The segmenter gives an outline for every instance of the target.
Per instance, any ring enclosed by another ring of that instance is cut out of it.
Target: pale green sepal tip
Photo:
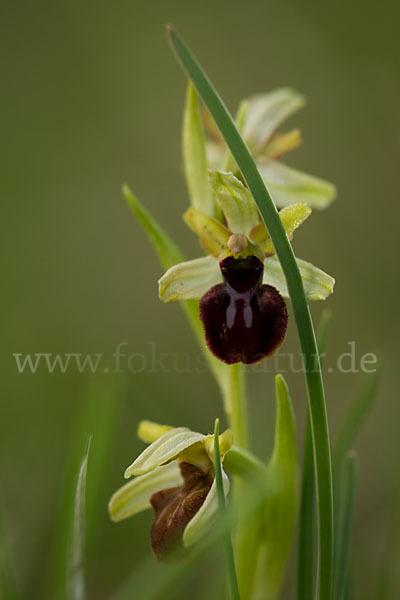
[[[189,546],[197,542],[209,529],[210,525],[218,510],[218,502],[216,481],[215,478],[204,502],[197,513],[185,528],[183,536],[183,543],[185,547]],[[229,479],[222,468],[222,474],[225,497],[229,492],[230,484]]]
[[[193,84],[189,80],[187,91],[183,123],[182,141],[185,173],[191,201],[192,205],[205,214],[211,217],[218,217],[220,212],[217,208],[213,194],[208,182],[205,142],[203,127],[200,116],[197,93]]]
[[[336,196],[336,189],[333,184],[315,176],[300,171],[292,168],[278,161],[272,161],[264,164],[259,162],[257,165],[261,175],[276,204],[281,207],[300,202],[304,202],[312,208],[319,209],[323,209],[329,206]]]
[[[250,232],[260,221],[258,210],[254,200],[250,192],[239,179],[231,173],[215,170],[209,172],[210,183],[217,197],[218,202],[226,219],[229,230],[233,233],[240,233],[248,236]]]
[[[196,443],[204,440],[205,436],[197,432],[193,432],[186,428],[185,427],[175,428],[167,432],[146,448],[132,464],[125,471],[124,477],[128,478],[134,475],[140,475],[148,472],[163,464],[167,463],[175,458],[186,449]]]
[[[325,300],[333,291],[335,282],[334,278],[310,263],[301,259],[295,258],[298,265],[303,282],[304,289],[306,296],[309,301]],[[264,262],[264,272],[263,283],[270,285],[276,288],[284,298],[289,296],[286,279],[280,264],[279,259],[275,256],[270,256]]]
[[[255,95],[247,100],[247,113],[245,122],[242,129],[242,134],[249,146],[256,154],[261,151],[264,145],[281,123],[296,111],[303,107],[305,103],[305,98],[294,89],[286,87],[277,89],[267,93]]]
[[[135,194],[130,190],[129,186],[124,185],[122,189],[125,199],[133,214],[147,235],[155,250],[163,267],[167,269],[173,265],[183,260],[183,256],[180,250],[169,236],[155,220],[139,201]]]
[[[222,277],[218,262],[213,256],[207,256],[192,260],[180,263],[170,268],[159,280],[159,297],[164,302],[169,302],[178,300],[195,299],[199,298],[215,285],[222,282]]]
[[[150,507],[150,499],[153,494],[161,490],[182,485],[183,481],[177,461],[175,461],[166,465],[158,467],[146,474],[137,477],[127,483],[114,493],[109,502],[108,508],[111,519],[116,522],[120,521],[144,510]]]

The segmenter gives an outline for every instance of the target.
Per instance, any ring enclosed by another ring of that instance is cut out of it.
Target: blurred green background
[[[336,183],[340,196],[327,212],[315,213],[295,238],[295,252],[337,277],[336,293],[327,303],[335,312],[328,342],[326,389],[332,437],[364,375],[338,372],[334,361],[355,341],[356,357],[374,351],[385,364],[377,401],[357,440],[360,470],[351,557],[354,599],[382,598],[382,581],[388,583],[388,598],[399,598],[400,586],[384,569],[399,570],[398,465],[400,408],[398,402],[398,263],[396,251],[400,213],[398,201],[398,158],[400,123],[400,62],[397,3],[277,1],[231,2],[136,1],[42,0],[1,2],[2,86],[0,101],[2,152],[1,198],[3,383],[0,438],[0,496],[3,534],[10,552],[21,599],[55,598],[55,574],[62,573],[66,512],[77,459],[83,454],[87,433],[94,433],[88,476],[88,598],[108,599],[131,577],[130,597],[139,597],[167,572],[152,561],[148,540],[151,512],[117,525],[110,523],[105,509],[109,496],[122,482],[123,471],[143,445],[134,437],[138,421],[144,417],[209,432],[216,416],[222,416],[221,402],[210,374],[194,369],[199,352],[178,306],[159,303],[156,282],[162,271],[142,231],[133,220],[120,194],[121,183],[128,182],[151,212],[180,243],[189,258],[199,255],[197,242],[180,220],[188,201],[181,165],[180,132],[186,81],[166,43],[163,25],[172,21],[196,53],[232,111],[242,97],[289,84],[308,96],[308,105],[287,124],[301,127],[305,144],[285,161]],[[250,374],[251,414],[255,450],[265,459],[271,450],[274,414],[273,363],[268,374]],[[36,373],[19,373],[12,353],[62,353],[104,354],[96,376],[71,366],[65,374],[39,367]],[[217,563],[170,588],[170,598],[203,598],[211,583],[219,589],[224,577]],[[306,402],[302,374],[286,373],[294,402],[301,450]],[[113,353],[123,341],[136,372],[113,373]],[[282,352],[299,352],[293,319]],[[294,564],[292,560],[283,598],[293,598]],[[152,361],[167,352],[164,369]],[[321,305],[311,307],[317,322]]]

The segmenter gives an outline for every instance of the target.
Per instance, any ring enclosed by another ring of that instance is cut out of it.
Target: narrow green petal
[[[294,232],[308,217],[311,213],[311,208],[304,203],[299,203],[285,207],[279,212],[279,216],[290,240]],[[263,221],[252,230],[250,238],[261,248],[266,256],[272,256],[275,252],[275,250],[269,233]]]
[[[256,154],[260,152],[270,137],[279,125],[293,113],[304,106],[305,100],[303,96],[296,91],[290,88],[281,88],[271,92],[254,96],[248,100],[247,117],[242,132],[244,138],[251,149]]]
[[[234,233],[239,233],[248,236],[250,232],[260,221],[258,210],[254,200],[249,190],[245,187],[243,183],[231,173],[220,171],[210,171],[209,176],[211,185],[217,197],[218,202],[226,219],[230,231]]]
[[[331,276],[313,265],[301,259],[295,258],[303,281],[304,289],[307,299],[311,301],[324,300],[333,292],[335,281]],[[276,288],[283,297],[289,297],[286,280],[278,259],[276,256],[270,256],[264,262],[264,274],[263,283],[270,285]]]
[[[334,185],[320,178],[310,175],[289,167],[280,162],[274,161],[265,164],[257,163],[259,171],[275,202],[279,207],[286,206],[299,202],[303,202],[316,209],[324,209],[333,201],[336,195],[336,190]]]
[[[211,254],[216,257],[226,248],[230,233],[226,227],[219,221],[204,214],[195,208],[192,207],[187,210],[183,216],[184,220],[191,230],[197,234],[203,247],[207,253]]]
[[[184,450],[196,443],[204,440],[204,435],[190,430],[184,427],[172,429],[160,437],[143,451],[139,456],[126,470],[124,475],[127,479],[133,475],[142,475],[175,458]]]
[[[208,530],[218,510],[218,501],[216,483],[215,478],[205,500],[201,507],[185,528],[183,536],[183,542],[185,547],[189,546],[197,542]],[[230,483],[228,478],[222,469],[222,472],[225,497],[229,493]]]
[[[136,514],[150,507],[150,499],[152,494],[162,490],[182,485],[183,481],[177,461],[174,461],[166,465],[157,467],[149,473],[136,477],[116,491],[111,498],[108,507],[109,513],[112,520],[117,522]]]
[[[177,264],[169,269],[159,280],[159,297],[164,302],[199,298],[213,286],[222,282],[222,277],[218,262],[213,256],[208,256]]]
[[[204,132],[200,117],[197,93],[192,83],[190,81],[188,84],[183,123],[182,140],[185,173],[191,201],[194,207],[211,217],[217,217],[220,212],[216,204],[208,179]]]

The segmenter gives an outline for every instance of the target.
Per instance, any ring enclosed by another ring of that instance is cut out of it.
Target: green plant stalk
[[[245,381],[245,373],[244,366],[240,363],[232,365],[229,369],[229,373],[228,388],[226,392],[229,396],[229,404],[232,410],[228,415],[229,423],[233,433],[235,445],[246,450],[249,446],[249,435],[247,409],[247,401]]]
[[[316,339],[300,273],[294,254],[273,201],[262,179],[249,150],[243,140],[232,118],[205,73],[173,28],[169,26],[168,33],[170,41],[179,61],[205,103],[225,140],[256,202],[271,237],[287,281],[288,288],[293,307],[305,366],[316,472],[318,531],[319,544],[318,549],[317,596],[321,600],[330,600],[332,596],[333,566],[333,502],[331,457],[329,435],[323,383]]]
[[[314,529],[313,525],[314,501],[314,465],[312,435],[309,410],[307,408],[305,435],[301,495],[299,530],[297,577],[297,600],[311,600],[313,595],[313,546],[314,542],[313,535]],[[333,312],[329,309],[324,309],[321,316],[318,331],[318,348],[321,364],[323,360],[323,356],[326,344],[327,332]]]
[[[223,519],[225,519],[226,509],[225,499],[222,476],[222,471],[219,448],[219,419],[216,418],[214,430],[214,459],[215,475],[218,499],[219,511]],[[226,529],[224,533],[224,548],[227,566],[228,582],[230,593],[231,600],[239,600],[239,592],[236,573],[234,557],[230,534],[230,530]]]

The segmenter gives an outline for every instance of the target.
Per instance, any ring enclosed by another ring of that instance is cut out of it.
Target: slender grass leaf
[[[342,497],[343,499],[341,512],[339,518],[339,533],[337,546],[337,569],[335,579],[335,600],[345,600],[346,596],[348,560],[351,527],[354,505],[357,470],[357,460],[354,452],[349,452],[346,456],[344,462],[343,476]]]
[[[300,273],[295,257],[274,203],[257,168],[249,150],[243,140],[232,118],[205,73],[176,32],[169,25],[168,30],[169,39],[178,59],[204,101],[239,167],[243,176],[251,191],[269,232],[286,278],[296,320],[305,366],[311,419],[316,470],[318,529],[319,542],[318,551],[318,597],[322,600],[330,600],[332,596],[333,566],[333,511],[332,472],[329,435],[323,384],[316,339]]]
[[[60,487],[62,491],[59,513],[56,523],[48,575],[48,596],[53,600],[65,598],[66,582],[66,568],[70,538],[70,529],[73,518],[73,510],[76,491],[76,478],[82,462],[80,451],[90,435],[92,436],[90,477],[86,491],[86,504],[87,508],[86,527],[86,544],[87,556],[91,554],[90,550],[97,542],[97,537],[102,530],[98,525],[104,521],[104,508],[107,503],[109,491],[104,487],[104,479],[107,472],[107,465],[114,446],[114,437],[121,406],[121,391],[118,386],[114,386],[107,380],[100,377],[100,381],[94,380],[89,383],[84,391],[76,417],[76,426],[71,436],[71,444],[69,453],[66,479]]]
[[[71,530],[70,541],[67,564],[67,596],[68,600],[84,600],[86,596],[85,591],[85,571],[84,567],[85,553],[86,523],[85,513],[86,503],[86,489],[87,469],[91,438],[89,438],[84,456],[80,466],[76,488],[73,517]]]
[[[376,371],[368,375],[351,403],[339,429],[333,449],[333,463],[335,476],[339,476],[342,462],[347,452],[353,443],[356,435],[359,429],[366,417],[376,397],[380,376],[380,366]]]
[[[305,435],[302,478],[299,529],[298,555],[297,572],[297,596],[298,600],[311,600],[313,596],[313,564],[314,522],[313,518],[314,508],[314,465],[312,435],[309,411],[307,410]],[[332,314],[330,309],[323,310],[318,330],[318,349],[321,361],[323,357],[326,344],[327,333]]]

